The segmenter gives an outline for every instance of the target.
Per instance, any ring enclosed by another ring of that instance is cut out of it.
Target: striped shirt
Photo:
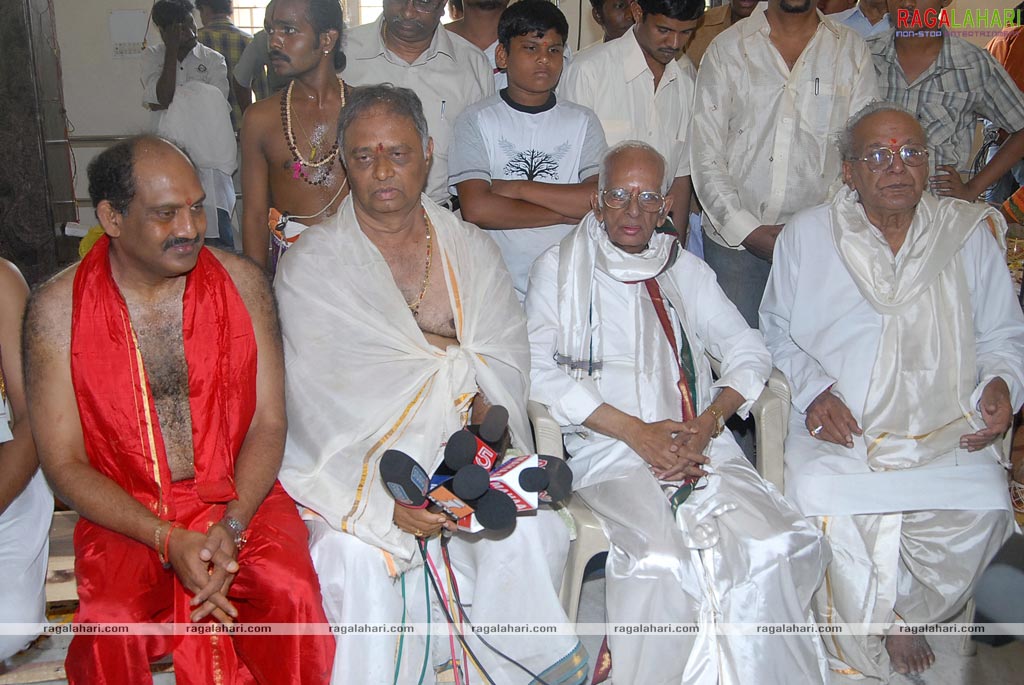
[[[227,20],[216,20],[198,30],[197,34],[199,42],[221,54],[227,63],[228,77],[229,84],[234,85],[234,69],[246,47],[252,39],[252,35],[240,29]],[[233,128],[237,132],[241,126],[242,114],[232,86],[229,90],[228,99],[232,109],[231,114]]]
[[[983,117],[1009,132],[1024,130],[1024,96],[1001,65],[987,52],[963,39],[946,34],[937,59],[910,85],[897,59],[894,29],[868,40],[878,78],[879,91],[884,99],[904,106],[917,115],[928,137],[934,165],[951,165],[960,170],[967,170],[972,163],[971,154],[978,116]]]

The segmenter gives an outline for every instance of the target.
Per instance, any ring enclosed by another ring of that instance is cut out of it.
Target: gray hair
[[[608,150],[603,157],[599,173],[599,191],[605,190],[609,167],[614,158],[625,151],[633,150],[647,153],[659,161],[662,168],[662,185],[661,190],[662,194],[666,194],[670,188],[673,178],[669,173],[665,157],[653,147],[648,144],[638,140],[626,140],[615,145]]]
[[[854,129],[867,117],[877,113],[886,112],[892,112],[905,114],[920,124],[918,117],[908,108],[895,102],[875,100],[865,106],[849,118],[843,131],[838,134],[836,142],[842,159],[848,161],[854,159],[857,153],[854,149]],[[922,126],[925,137],[924,144],[928,145],[927,133]]]
[[[389,83],[354,88],[347,99],[346,105],[342,109],[339,119],[337,141],[344,157],[346,131],[356,119],[371,110],[381,106],[392,114],[411,119],[421,140],[424,154],[426,155],[429,137],[427,124],[420,99],[413,90],[395,86]]]

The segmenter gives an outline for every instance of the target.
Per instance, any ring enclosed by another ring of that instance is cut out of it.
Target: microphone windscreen
[[[545,491],[540,494],[540,500],[546,503],[559,503],[571,495],[573,475],[571,470],[567,463],[560,458],[540,455],[539,460],[540,465],[547,473],[549,482]]]
[[[475,464],[470,464],[459,469],[452,480],[452,488],[455,494],[465,500],[474,500],[481,497],[486,493],[490,486],[489,474],[487,470]]]
[[[456,473],[462,468],[473,463],[477,452],[477,438],[467,430],[463,429],[453,434],[447,442],[444,453],[444,462],[447,467]]]
[[[527,492],[542,492],[548,488],[550,479],[545,469],[537,467],[530,467],[522,470],[519,476],[519,483],[521,488]]]
[[[423,468],[405,453],[397,450],[387,450],[382,456],[379,463],[379,472],[385,485],[394,499],[401,504],[408,507],[417,508],[424,506],[426,502],[425,494],[430,480]]]
[[[475,515],[480,525],[489,530],[504,530],[510,528],[515,524],[516,508],[514,501],[507,495],[490,488],[475,504]]]
[[[479,435],[482,440],[492,445],[499,442],[504,435],[508,425],[509,413],[505,407],[498,405],[491,406],[479,428]]]

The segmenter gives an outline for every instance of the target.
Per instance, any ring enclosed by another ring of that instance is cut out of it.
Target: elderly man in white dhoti
[[[735,411],[745,415],[762,390],[772,363],[758,331],[751,329],[719,287],[711,268],[681,248],[676,238],[653,233],[670,209],[664,157],[644,143],[629,141],[613,147],[603,162],[591,212],[561,243],[543,254],[533,266],[526,303],[532,358],[532,398],[545,404],[565,428],[575,493],[597,514],[612,544],[606,566],[608,619],[612,622],[700,622],[707,630],[717,623],[812,622],[810,602],[830,557],[819,533],[753,469],[723,424]],[[705,629],[700,636],[609,635],[615,685],[823,683],[825,658],[816,636],[717,636]],[[715,382],[705,351],[722,361],[720,378]],[[695,491],[683,479],[698,479]]]
[[[1011,532],[1012,517],[999,441],[1024,399],[1024,317],[1014,295],[1004,259],[1004,221],[988,206],[926,194],[928,145],[923,129],[911,113],[892,103],[874,103],[852,117],[840,141],[845,185],[829,203],[801,212],[786,226],[775,249],[772,273],[760,311],[761,325],[776,365],[790,379],[794,410],[786,446],[786,495],[820,527],[832,545],[834,558],[815,603],[819,622],[887,624],[887,637],[876,635],[825,637],[833,671],[852,678],[887,681],[892,667],[900,674],[928,669],[935,658],[924,638],[911,635],[898,624],[946,620],[963,608],[981,571]]]
[[[478,423],[490,402],[508,408],[513,446],[529,451],[533,444],[526,414],[529,358],[525,319],[496,245],[483,233],[422,195],[432,150],[420,101],[411,90],[383,85],[355,89],[341,116],[339,141],[352,192],[333,219],[309,229],[281,261],[276,281],[285,345],[289,431],[280,482],[303,507],[310,532],[311,553],[320,579],[327,615],[333,622],[425,624],[442,616],[432,602],[416,538],[428,539],[427,553],[443,569],[439,537],[445,518],[439,514],[397,506],[377,473],[384,450],[401,449],[431,473],[440,463],[446,438],[471,419]],[[574,635],[490,636],[487,641],[523,666],[500,657],[467,630],[467,639],[480,664],[465,660],[446,638],[389,634],[340,636],[332,683],[408,683],[445,681],[444,670],[483,668],[496,683],[527,683],[537,674],[549,684],[582,684],[587,674],[587,654]],[[463,604],[472,622],[567,622],[556,595],[568,548],[568,530],[555,511],[520,517],[514,531],[501,538],[455,534],[447,545]]]

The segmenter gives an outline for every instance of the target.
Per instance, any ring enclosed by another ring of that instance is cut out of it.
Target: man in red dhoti
[[[29,405],[42,466],[58,495],[82,515],[74,536],[79,601],[76,623],[252,622],[302,624],[325,623],[319,587],[307,549],[307,532],[291,500],[276,481],[285,438],[282,351],[272,293],[261,270],[239,257],[205,247],[204,193],[191,163],[181,151],[162,139],[144,136],[123,141],[101,154],[89,167],[90,193],[105,234],[81,262],[55,277],[31,301],[25,334]],[[134,685],[151,682],[150,662],[172,652],[178,685],[255,683],[276,685],[328,683],[335,645],[330,634],[294,635],[173,634],[75,636],[65,666],[72,685]]]

